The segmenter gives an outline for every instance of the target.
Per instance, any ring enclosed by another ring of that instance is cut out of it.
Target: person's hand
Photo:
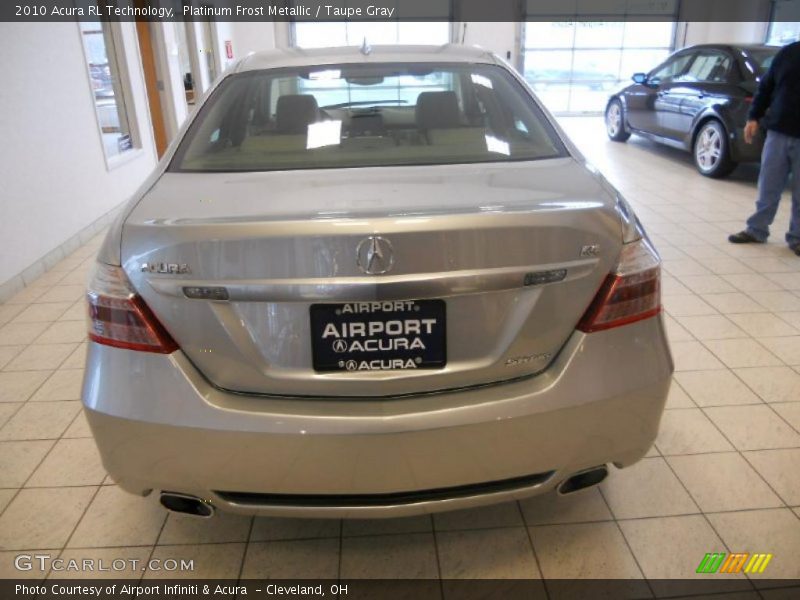
[[[759,126],[758,121],[754,120],[749,120],[746,124],[744,131],[744,139],[747,144],[752,144],[755,136],[757,134]]]

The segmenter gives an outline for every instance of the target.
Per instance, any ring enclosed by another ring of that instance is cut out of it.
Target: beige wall
[[[122,38],[132,90],[130,120],[136,121],[141,149],[127,154],[124,160],[111,167],[106,163],[95,113],[94,100],[77,23],[34,23],[0,23],[0,112],[0,179],[2,186],[0,193],[0,289],[8,289],[27,268],[27,278],[34,277],[31,266],[126,200],[153,168],[156,162],[137,40],[133,23],[122,23]]]

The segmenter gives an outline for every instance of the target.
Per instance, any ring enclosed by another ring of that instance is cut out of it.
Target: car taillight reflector
[[[636,242],[625,245],[615,272],[608,275],[577,327],[581,331],[589,333],[605,330],[628,324],[658,315],[662,311],[660,288],[660,261],[655,251],[645,238]]]
[[[140,351],[169,354],[178,349],[177,344],[130,285],[122,268],[98,263],[90,281],[87,295],[89,324],[89,338],[94,342],[115,347]]]

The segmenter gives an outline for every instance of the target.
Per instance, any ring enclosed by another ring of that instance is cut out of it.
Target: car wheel
[[[607,132],[610,139],[614,141],[623,142],[630,138],[630,133],[625,129],[624,120],[624,112],[620,100],[614,99],[609,104],[606,110],[605,120]]]
[[[721,178],[731,173],[737,165],[730,157],[730,147],[726,132],[721,123],[715,120],[705,122],[696,136],[693,151],[694,161],[697,169],[702,175],[713,178]]]

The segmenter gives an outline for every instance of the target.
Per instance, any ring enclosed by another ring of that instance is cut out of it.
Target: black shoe
[[[728,237],[728,241],[735,244],[758,243],[764,243],[763,241],[759,240],[746,231],[742,231],[738,233],[733,234]]]
[[[789,249],[794,252],[797,256],[800,256],[800,241],[799,243],[789,244]]]

